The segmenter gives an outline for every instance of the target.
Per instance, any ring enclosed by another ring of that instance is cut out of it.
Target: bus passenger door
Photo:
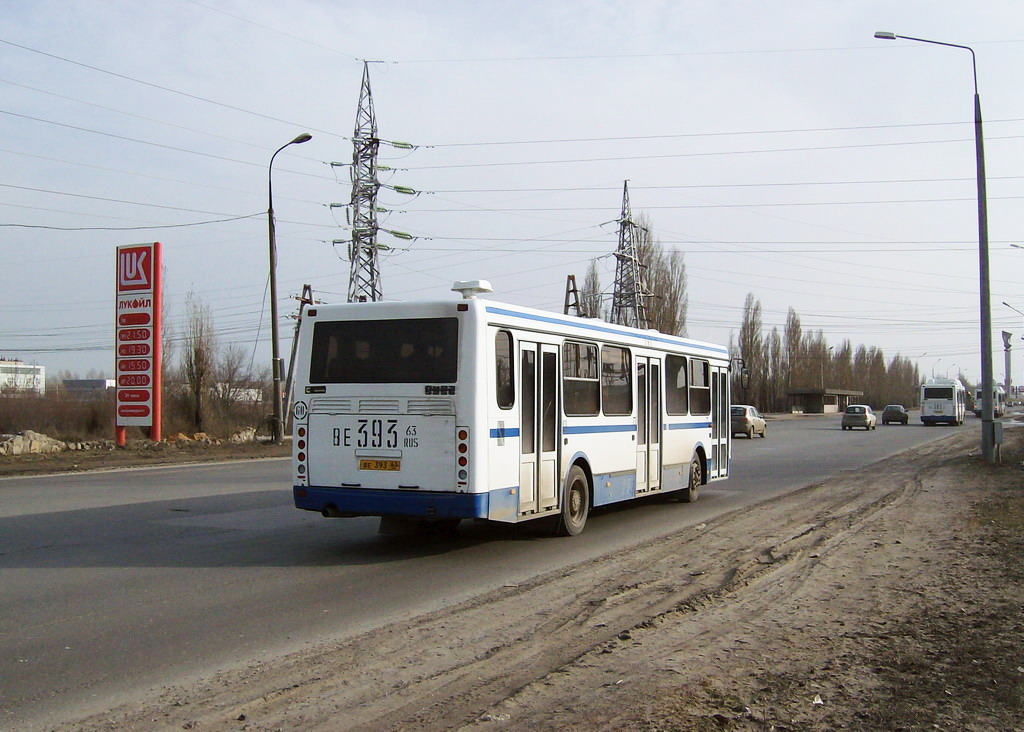
[[[641,494],[660,488],[661,468],[661,460],[660,456],[662,423],[660,398],[661,390],[661,374],[660,361],[638,356],[636,382],[637,424],[636,493]]]
[[[557,347],[536,343],[520,342],[521,371],[521,445],[519,507],[519,513],[536,512],[556,507],[558,502],[558,463],[557,454],[559,429]]]
[[[731,437],[731,423],[728,374],[728,370],[712,366],[712,446],[712,462],[709,479],[727,477],[729,470],[729,458],[730,452],[729,441]]]

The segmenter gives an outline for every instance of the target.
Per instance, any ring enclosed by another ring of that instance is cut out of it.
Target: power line
[[[265,150],[265,146],[231,137],[216,134],[206,130],[175,124],[164,119],[148,117],[131,112],[107,106],[27,85],[7,79],[0,78],[0,82],[56,98],[62,99],[127,117],[167,127],[246,146],[263,151]]]
[[[26,191],[79,198],[90,200],[163,209],[168,210],[223,216],[230,216],[230,214],[198,210],[152,203],[148,203],[128,200],[58,191],[11,184],[0,183],[0,187]]]
[[[632,185],[633,190],[684,190],[746,188],[811,187],[853,185],[873,185],[975,182],[975,177],[950,177],[942,178],[890,179],[819,181],[772,182],[704,184]],[[431,193],[457,194],[468,193],[533,193],[556,192],[599,192],[618,191],[618,186],[578,186],[574,187],[494,188],[458,189],[434,189]],[[987,176],[987,181],[1004,180],[1022,180],[1024,176]]]
[[[963,198],[901,199],[885,199],[850,201],[784,202],[766,203],[720,203],[664,205],[644,205],[643,210],[669,210],[755,208],[826,206],[906,204],[917,203],[944,203],[973,201],[977,198]],[[416,209],[416,213],[512,213],[535,212],[575,212],[607,210],[607,207],[595,206],[537,207],[503,208],[487,208],[474,206],[467,208],[428,208]],[[1017,200],[1024,196],[990,196],[987,200]]]
[[[265,119],[293,126],[307,127],[309,126],[217,101],[172,88],[149,82],[106,69],[70,59],[0,38],[1,43],[29,52],[110,76],[198,101]],[[321,134],[329,135],[343,139],[348,139],[331,131],[308,128]]]
[[[180,152],[212,159],[255,167],[262,168],[261,164],[175,146],[143,140],[126,136],[59,122],[17,113],[6,110],[0,110],[1,114],[73,130],[154,147],[171,151]],[[326,179],[326,176],[317,176],[313,174],[295,171],[288,171],[295,174],[318,178]]]
[[[873,50],[877,46],[856,46],[850,47],[788,49],[775,49],[720,51],[701,51],[601,54],[524,57],[490,57],[431,59],[402,59],[391,62],[397,64],[468,63],[497,62],[575,61],[589,60],[664,58],[745,55],[772,54],[784,54],[838,52],[856,50]]]
[[[546,144],[583,143],[621,141],[660,140],[739,136],[786,134],[802,134],[820,132],[862,131],[866,130],[905,129],[945,126],[966,126],[972,123],[955,121],[951,122],[907,123],[901,124],[779,129],[736,131],[681,133],[650,135],[616,136],[585,138],[559,138],[532,140],[482,141],[477,142],[425,144],[421,147],[432,148]],[[1024,121],[1021,117],[993,120],[993,123],[1014,123]]]
[[[48,225],[39,225],[12,223],[0,223],[0,227],[35,229],[61,231],[137,231],[182,228],[215,224],[265,216],[265,211],[251,214],[222,219],[188,223],[122,227],[64,227]]]
[[[684,153],[671,153],[647,155],[585,158],[521,161],[511,161],[487,163],[469,163],[411,167],[404,168],[410,171],[514,166],[527,165],[544,165],[573,164],[599,162],[612,162],[628,160],[648,160],[760,154],[877,148],[881,148],[914,145],[926,145],[971,142],[970,138],[955,138],[957,139],[869,143],[850,145],[838,145],[785,148],[773,148],[757,150],[713,151]],[[988,137],[987,140],[1020,139],[1022,135]]]
[[[311,45],[317,48],[341,55],[353,60],[360,61],[364,60],[350,54],[286,32],[280,29],[261,24],[244,17],[232,14],[222,9],[209,6],[194,0],[186,0],[191,3],[206,10],[220,14],[246,24],[295,40]]]

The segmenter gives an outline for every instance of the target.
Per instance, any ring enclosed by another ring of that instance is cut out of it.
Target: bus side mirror
[[[746,367],[742,367],[740,373],[740,383],[742,388],[747,389],[750,384],[750,375],[749,371]]]

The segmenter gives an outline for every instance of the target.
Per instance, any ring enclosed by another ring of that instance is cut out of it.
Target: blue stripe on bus
[[[608,425],[574,426],[563,427],[563,434],[585,434],[619,432],[636,432],[636,425]],[[514,438],[520,436],[520,428],[506,427],[504,428],[491,428],[488,435],[491,439]],[[712,425],[708,422],[698,423],[668,423],[663,426],[667,430],[698,429],[710,429]]]
[[[486,312],[540,322],[560,325],[614,335],[671,344],[677,346],[682,345],[692,349],[706,351],[724,356],[728,356],[728,350],[724,348],[701,344],[686,340],[665,335],[654,331],[635,333],[611,326],[580,319],[568,319],[530,313],[526,313],[487,305]]]
[[[495,439],[518,437],[520,436],[520,428],[506,427],[504,428],[495,428],[490,430],[490,438]]]
[[[599,433],[622,432],[635,432],[637,428],[632,424],[626,424],[624,425],[614,425],[564,426],[562,430],[563,434],[582,434]]]

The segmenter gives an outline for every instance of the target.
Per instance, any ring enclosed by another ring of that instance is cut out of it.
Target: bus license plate
[[[359,470],[384,471],[399,471],[401,468],[401,460],[372,459],[359,459]]]

